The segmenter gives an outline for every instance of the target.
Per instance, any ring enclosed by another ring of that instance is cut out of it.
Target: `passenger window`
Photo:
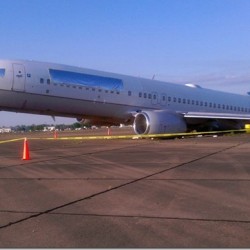
[[[0,68],[0,77],[4,77],[5,73],[5,69]]]
[[[47,79],[47,83],[49,86],[50,82],[50,79]]]
[[[128,96],[131,96],[132,94],[132,92],[130,91],[128,91]]]
[[[40,83],[43,84],[44,83],[44,79],[42,78],[40,78]]]

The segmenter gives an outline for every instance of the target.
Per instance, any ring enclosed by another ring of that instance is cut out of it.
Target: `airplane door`
[[[25,91],[25,79],[26,81],[25,73],[25,69],[24,65],[20,64],[13,64],[13,85],[12,90],[19,91]]]

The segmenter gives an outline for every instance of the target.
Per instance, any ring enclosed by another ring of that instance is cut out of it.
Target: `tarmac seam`
[[[104,180],[111,181],[109,180],[116,181],[127,181],[138,180],[134,178],[73,178],[38,178],[24,178],[12,177],[14,178],[8,177],[2,177],[4,178],[0,178],[0,180],[31,180],[29,181],[38,180],[45,180],[52,181],[57,180],[55,181],[72,180],[78,180],[89,181]],[[250,180],[250,179],[198,179],[200,178],[194,179],[178,179],[156,178],[149,178],[145,181],[216,181],[235,182],[249,182]]]
[[[220,150],[203,156],[198,158],[178,165],[170,168],[155,172],[155,173],[136,179],[126,183],[124,183],[115,187],[109,188],[105,190],[95,193],[86,197],[69,202],[53,208],[45,210],[45,211],[34,214],[30,216],[13,222],[9,222],[8,224],[1,226],[0,225],[0,229],[6,228],[13,225],[23,222],[30,219],[38,217],[45,214],[48,214],[58,209],[60,209],[77,203],[86,200],[93,198],[102,194],[108,193],[109,192],[129,185],[149,178],[156,175],[169,171],[200,160],[211,156],[228,150],[240,146],[240,145],[248,143],[249,142],[243,142]]]
[[[221,219],[208,219],[196,218],[178,217],[159,216],[149,216],[131,215],[120,215],[98,214],[87,214],[69,213],[57,213],[53,212],[48,214],[53,215],[63,215],[84,216],[103,217],[113,217],[132,218],[151,219],[156,219],[175,220],[180,220],[197,221],[216,222],[223,222],[242,223],[250,223],[250,220],[239,220]]]
[[[249,224],[250,220],[242,220],[222,219],[210,219],[196,218],[180,217],[160,216],[150,216],[130,215],[121,215],[101,214],[85,214],[77,213],[57,212],[52,212],[50,213],[45,213],[48,215],[58,215],[73,216],[100,217],[104,217],[123,218],[130,218],[149,219],[158,219],[163,220],[161,219],[168,220],[176,220],[195,221],[213,222],[217,222],[236,223],[244,223]],[[23,214],[37,214],[37,212],[21,211],[1,210],[0,209],[0,213],[4,213]]]

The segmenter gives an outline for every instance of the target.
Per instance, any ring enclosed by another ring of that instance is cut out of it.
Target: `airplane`
[[[195,84],[187,84],[183,85],[160,81],[153,79],[147,79],[119,74],[105,72],[60,64],[40,62],[25,60],[0,60],[0,110],[7,111],[55,116],[72,117],[83,123],[90,123],[94,125],[103,125],[107,126],[124,124],[133,126],[135,134],[149,134],[180,133],[192,131],[206,131],[244,128],[245,124],[250,123],[250,96],[223,92],[203,88]]]

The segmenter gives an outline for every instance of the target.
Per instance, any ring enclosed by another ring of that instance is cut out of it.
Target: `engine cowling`
[[[178,113],[171,113],[168,111],[163,111],[159,110],[161,111],[143,111],[139,113],[138,112],[135,116],[133,127],[136,134],[153,134],[174,133],[179,133],[186,132],[187,128],[186,122],[184,120],[182,116],[177,114]]]

